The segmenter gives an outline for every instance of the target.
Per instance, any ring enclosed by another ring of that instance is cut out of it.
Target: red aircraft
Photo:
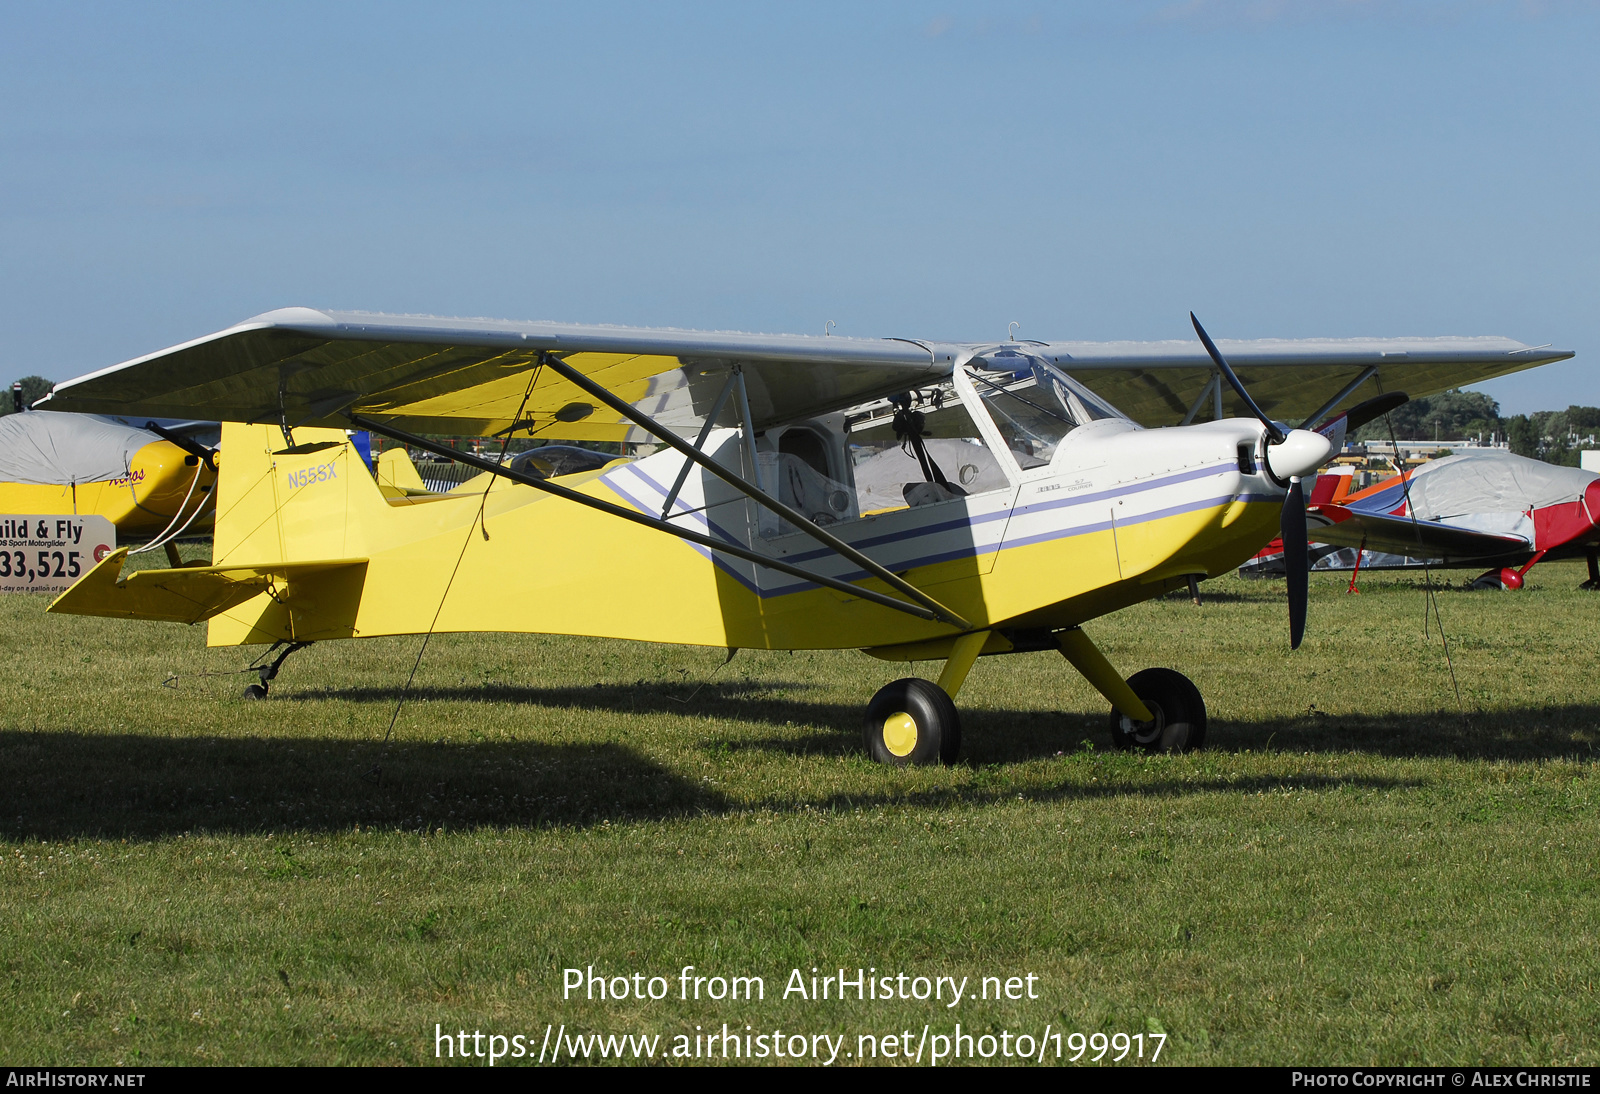
[[[1486,567],[1474,587],[1520,589],[1529,570],[1540,561],[1577,557],[1588,559],[1588,578],[1581,588],[1600,588],[1600,474],[1517,456],[1503,450],[1485,449],[1439,459],[1356,492],[1348,492],[1349,475],[1319,475],[1307,503],[1312,569],[1340,571],[1421,567],[1460,568]],[[1283,571],[1282,546],[1276,540],[1241,572],[1267,574]]]

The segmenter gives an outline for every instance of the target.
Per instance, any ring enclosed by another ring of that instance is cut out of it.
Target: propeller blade
[[[1191,318],[1194,327],[1206,349],[1221,373],[1248,408],[1267,428],[1270,444],[1281,444],[1286,436],[1280,427],[1270,419],[1266,415],[1255,402],[1224,358],[1192,311]]]
[[[1305,496],[1301,479],[1293,478],[1281,509],[1280,526],[1283,547],[1289,606],[1291,649],[1297,649],[1303,638],[1306,622],[1308,594],[1308,540]]]

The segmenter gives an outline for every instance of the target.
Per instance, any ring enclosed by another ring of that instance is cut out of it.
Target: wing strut
[[[526,486],[531,487],[593,509],[762,566],[927,620],[944,621],[939,612],[765,556],[736,544],[729,543],[530,475],[514,471],[495,463],[353,413],[349,420],[361,428],[410,446],[416,447]],[[958,619],[956,624],[965,630],[970,626]]]
[[[1307,417],[1299,428],[1306,429],[1313,429],[1324,416],[1330,413],[1346,398],[1369,379],[1378,373],[1378,366],[1370,366],[1313,414]]]
[[[747,482],[650,417],[597,384],[552,354],[546,352],[540,355],[543,363],[579,388],[666,443],[734,488],[787,520],[795,527],[881,580],[906,597],[932,612],[933,617],[967,631],[972,625],[943,605],[849,544],[814,524],[801,513]],[[746,429],[750,429],[750,419],[746,415]],[[751,459],[756,460],[752,444]]]
[[[1213,370],[1207,382],[1183,418],[1178,424],[1183,427],[1189,425],[1221,382],[1219,372]],[[1214,420],[1221,420],[1220,401],[1219,392]]]
[[[694,445],[696,449],[703,450],[705,442],[736,383],[742,379],[742,372],[731,372],[707,415],[704,425]],[[673,504],[687,479],[692,463],[686,460],[666,498],[661,515],[663,520],[668,518]]]

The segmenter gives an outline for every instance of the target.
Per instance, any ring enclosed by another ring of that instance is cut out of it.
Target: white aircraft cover
[[[1412,505],[1418,519],[1462,523],[1469,515],[1493,513],[1522,514],[1530,509],[1577,501],[1600,475],[1577,468],[1559,466],[1497,450],[1461,453],[1426,464],[1413,475],[1409,490]]]
[[[0,415],[0,481],[37,485],[62,485],[110,480],[128,474],[132,456],[145,445],[161,440],[156,434],[95,415],[34,411]]]

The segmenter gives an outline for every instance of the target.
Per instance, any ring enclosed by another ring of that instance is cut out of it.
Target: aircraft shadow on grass
[[[1600,740],[1600,703],[1459,714],[1455,711],[1345,715],[1312,710],[1272,720],[1238,722],[1212,717],[1206,746],[1211,751],[1362,752],[1394,758],[1451,757],[1476,760],[1592,759]],[[771,680],[709,682],[702,684],[604,684],[564,687],[500,685],[412,689],[411,698],[442,702],[483,702],[637,715],[650,714],[712,716],[785,730],[774,735],[753,737],[731,734],[710,742],[709,747],[733,752],[759,750],[788,754],[848,755],[861,752],[861,707],[846,703],[831,703],[803,698],[818,685]],[[1109,748],[1108,715],[1103,708],[1067,712],[970,708],[962,709],[963,762],[976,765],[1023,762],[1077,750],[1086,739],[1097,748]],[[399,689],[327,689],[285,694],[284,699],[394,703]]]
[[[552,745],[529,742],[459,743],[390,743],[317,740],[46,733],[0,730],[1,839],[149,839],[210,832],[257,834],[349,831],[356,826],[386,830],[586,828],[607,822],[654,821],[746,810],[789,812],[898,806],[948,807],[1024,799],[1042,802],[1123,796],[1164,797],[1348,788],[1389,789],[1419,785],[1415,780],[1318,774],[1201,778],[1162,777],[1090,782],[1081,770],[1053,785],[1020,787],[1011,783],[904,789],[891,772],[871,791],[741,802],[616,744]]]
[[[604,822],[657,821],[751,809],[782,812],[895,805],[938,807],[1022,798],[1043,801],[1126,796],[1236,795],[1275,790],[1386,789],[1418,785],[1417,780],[1352,774],[1197,775],[1191,767],[1166,774],[1148,767],[1091,783],[1076,764],[1051,785],[1020,785],[1008,779],[911,789],[891,770],[863,792],[765,799],[730,795],[619,743],[457,742],[407,740],[403,730],[391,743],[299,738],[167,737],[2,730],[0,739],[0,838],[151,838],[208,831],[250,833],[348,830],[357,825],[391,830],[586,827]],[[1212,722],[1209,746],[1213,751],[1360,752],[1386,756],[1529,760],[1591,756],[1600,707],[1579,706],[1472,716],[1465,730],[1453,713],[1421,717],[1339,717],[1314,713],[1273,722]],[[701,743],[710,755],[762,752],[782,756],[859,754],[859,732],[851,728],[860,714],[855,707],[774,696],[771,685],[728,684],[702,689],[691,705],[632,687],[425,689],[412,697],[443,701],[467,697],[632,714],[671,710],[756,723],[750,735],[724,730]],[[1086,738],[1103,750],[1104,715],[972,709],[964,714],[967,765],[987,767],[1034,761],[1076,751]],[[780,690],[804,693],[802,685],[782,685]]]
[[[0,731],[0,838],[150,838],[208,831],[258,833],[350,830],[355,826],[420,831],[440,828],[590,826],[604,821],[659,820],[725,810],[726,799],[702,783],[678,774],[624,746],[613,744],[551,744],[523,741],[472,742],[360,741],[306,738],[192,737]]]

